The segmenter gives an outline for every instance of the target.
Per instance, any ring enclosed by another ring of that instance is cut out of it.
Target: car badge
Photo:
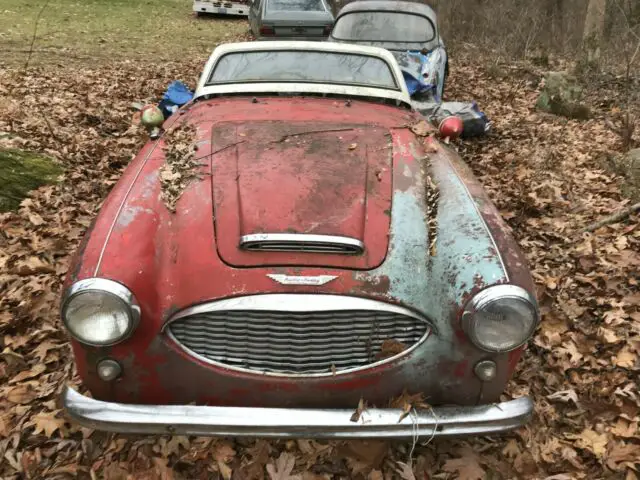
[[[286,285],[324,285],[333,280],[337,278],[337,276],[328,275],[310,276],[295,276],[280,274],[267,274],[268,277],[281,284]]]

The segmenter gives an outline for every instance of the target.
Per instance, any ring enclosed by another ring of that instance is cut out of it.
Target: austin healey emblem
[[[328,275],[310,276],[293,276],[281,274],[267,274],[268,277],[283,285],[324,285],[333,280],[337,278],[337,276]]]

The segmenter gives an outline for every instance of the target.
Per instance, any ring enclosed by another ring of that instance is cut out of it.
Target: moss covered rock
[[[62,172],[62,168],[49,158],[32,153],[15,150],[0,149],[0,212],[17,209],[20,203],[30,191],[44,185],[54,183]]]
[[[536,108],[543,111],[570,118],[581,119],[588,119],[590,116],[590,109],[581,102],[583,92],[576,79],[566,72],[550,72],[545,78],[545,84],[541,91],[536,104]]]

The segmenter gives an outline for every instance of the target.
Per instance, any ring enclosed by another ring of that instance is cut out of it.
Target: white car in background
[[[199,15],[204,14],[217,14],[237,16],[248,16],[249,10],[248,0],[235,0],[231,1],[215,0],[194,0],[193,5],[193,11]]]

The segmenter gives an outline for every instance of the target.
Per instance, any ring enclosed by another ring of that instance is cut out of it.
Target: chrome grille
[[[181,317],[171,322],[168,327],[169,335],[187,351],[209,361],[215,362],[229,367],[269,373],[300,375],[334,374],[342,371],[365,367],[382,359],[380,355],[383,342],[388,341],[400,342],[408,349],[418,343],[429,331],[428,323],[414,314],[406,315],[403,310],[387,304],[388,311],[363,309],[353,310],[286,311],[246,309],[199,311]],[[266,295],[253,298],[270,297],[333,297],[329,295]]]

